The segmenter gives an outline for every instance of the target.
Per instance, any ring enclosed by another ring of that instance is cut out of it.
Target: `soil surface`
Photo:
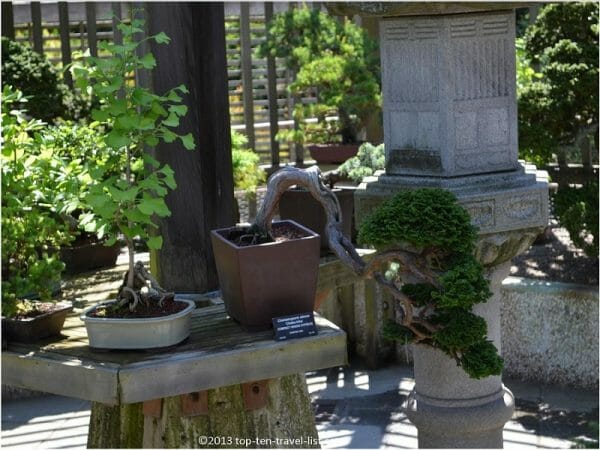
[[[525,253],[514,258],[511,272],[512,276],[523,277],[568,283],[574,283],[598,286],[599,278],[599,262],[598,257],[593,258],[586,256],[584,252],[573,245],[568,233],[564,228],[553,227],[548,234],[548,238],[544,241],[534,245]]]
[[[51,302],[44,302],[40,303],[36,302],[34,309],[26,312],[21,313],[12,317],[12,319],[20,320],[37,317],[42,315],[64,307],[64,305],[57,305]]]
[[[264,244],[265,243],[273,242],[273,240],[268,236],[250,233],[248,227],[240,226],[231,229],[220,233],[224,238],[241,247]],[[299,239],[307,236],[306,232],[289,223],[275,223],[272,227],[272,234],[275,242],[282,242],[290,240]]]
[[[114,307],[98,308],[88,314],[89,317],[106,318],[150,318],[166,316],[180,312],[188,306],[187,303],[175,301],[173,298],[166,298],[162,307],[158,305],[158,302],[153,301],[149,301],[146,303],[140,302],[137,306],[135,311],[131,312],[127,306],[119,308]]]

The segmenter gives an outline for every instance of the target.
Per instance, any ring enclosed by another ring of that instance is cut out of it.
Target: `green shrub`
[[[266,178],[266,174],[264,170],[260,168],[260,158],[258,154],[251,150],[246,148],[248,142],[246,136],[233,130],[231,131],[232,150],[232,161],[234,185],[236,189],[240,189],[245,191],[251,195],[255,193],[258,186],[265,182]]]
[[[371,115],[378,113],[380,106],[379,66],[376,42],[368,37],[362,29],[346,19],[342,22],[314,8],[300,7],[276,15],[268,25],[266,40],[258,48],[259,57],[272,56],[283,59],[286,67],[296,76],[289,89],[297,98],[316,95],[317,103],[297,102],[294,109],[294,118],[298,124],[296,129],[280,132],[280,138],[297,143],[360,142],[357,135]],[[318,124],[307,124],[305,118],[318,117]],[[325,116],[339,116],[339,122],[325,120]]]
[[[2,37],[2,86],[9,85],[21,91],[23,95],[29,98],[27,113],[33,117],[49,123],[53,122],[59,117],[67,119],[77,119],[87,116],[90,107],[87,101],[77,94],[73,93],[63,82],[56,68],[43,56],[34,51],[29,46]]]
[[[59,281],[64,265],[59,259],[57,249],[72,239],[67,224],[61,217],[67,201],[77,194],[70,173],[71,167],[51,151],[43,148],[41,134],[47,129],[44,123],[36,119],[27,119],[21,105],[23,99],[21,93],[6,86],[3,90],[2,115],[2,307],[4,315],[12,316],[25,297],[35,296],[47,301],[52,293],[52,286]]]
[[[580,133],[597,135],[599,106],[598,61],[599,56],[598,27],[598,5],[592,2],[566,2],[548,4],[542,8],[535,23],[526,30],[523,42],[518,46],[518,54],[519,140],[520,157],[538,164],[550,163],[553,156],[565,147],[576,144]],[[540,73],[535,75],[534,66]]]
[[[471,378],[481,378],[501,373],[503,362],[492,343],[487,340],[487,326],[485,320],[471,313],[472,305],[487,301],[491,295],[482,265],[473,256],[477,235],[467,212],[458,204],[454,195],[444,190],[427,188],[403,191],[381,205],[363,223],[359,232],[359,241],[382,250],[406,249],[414,260],[413,265],[421,270],[427,266],[431,278],[417,276],[406,267],[396,261],[390,263],[398,266],[396,270],[388,271],[395,279],[389,280],[395,285],[401,285],[401,293],[407,297],[412,305],[430,313],[415,322],[389,323],[384,327],[384,336],[404,342],[415,340],[420,330],[427,334],[417,342],[440,349],[453,358]],[[428,322],[430,328],[423,326],[424,321]]]
[[[554,211],[561,226],[567,229],[571,239],[576,246],[584,251],[589,257],[597,257],[599,250],[598,240],[599,226],[599,195],[598,193],[599,185],[597,181],[592,183],[588,183],[581,188],[567,187],[561,187],[554,196]]]
[[[353,181],[357,182],[361,182],[364,177],[371,176],[377,171],[385,169],[385,156],[384,143],[376,146],[370,143],[363,143],[359,148],[357,155],[345,161],[338,169],[340,175],[346,176]]]

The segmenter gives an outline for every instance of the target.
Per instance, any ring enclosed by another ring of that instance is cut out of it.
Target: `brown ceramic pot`
[[[342,163],[348,159],[356,155],[361,144],[317,144],[309,145],[308,149],[312,158],[319,164],[335,164]]]
[[[30,343],[48,337],[60,334],[67,316],[73,309],[73,307],[70,302],[57,303],[54,309],[41,315],[32,318],[20,319],[16,319],[2,318],[2,327],[7,339],[11,341]]]
[[[239,246],[227,239],[228,234],[233,228],[218,229],[211,232],[212,243],[222,295],[228,314],[246,329],[251,331],[267,329],[272,326],[272,318],[313,311],[316,291],[319,263],[320,237],[314,232],[292,221],[273,222],[274,233],[277,234],[278,224],[293,226],[302,237],[285,241],[245,246]]]

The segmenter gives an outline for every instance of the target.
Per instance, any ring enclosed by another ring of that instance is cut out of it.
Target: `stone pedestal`
[[[488,270],[494,295],[487,303],[473,309],[487,320],[489,336],[500,350],[499,289],[501,280],[506,276],[511,258],[529,247],[540,230],[547,224],[548,210],[547,175],[518,160],[516,79],[515,68],[515,29],[514,4],[504,3],[336,3],[329,8],[339,12],[379,16],[382,75],[384,134],[386,153],[386,171],[364,181],[355,195],[355,212],[357,225],[382,202],[403,190],[430,187],[442,188],[452,192],[469,212],[480,234],[476,255]],[[471,379],[446,355],[430,348],[415,345],[414,356],[416,387],[410,398],[407,413],[418,429],[420,447],[451,448],[477,447],[481,448],[502,447],[502,427],[513,411],[513,396],[503,387],[500,376],[478,380]]]

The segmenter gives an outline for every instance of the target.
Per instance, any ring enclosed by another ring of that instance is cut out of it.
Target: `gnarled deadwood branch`
[[[432,256],[430,248],[418,253],[397,249],[378,254],[367,264],[360,256],[351,242],[342,232],[342,219],[340,205],[334,194],[324,183],[319,168],[315,166],[308,169],[301,169],[286,167],[273,174],[268,181],[266,195],[251,230],[256,233],[271,234],[271,221],[282,194],[291,187],[296,185],[306,188],[323,207],[327,216],[326,232],[329,248],[358,276],[372,278],[389,292],[401,308],[402,314],[401,324],[411,330],[418,342],[429,338],[438,328],[427,321],[423,314],[415,315],[415,308],[412,300],[384,275],[385,267],[392,262],[399,262],[401,271],[419,282],[428,283],[436,287],[440,286],[436,273],[429,268],[427,263]]]

